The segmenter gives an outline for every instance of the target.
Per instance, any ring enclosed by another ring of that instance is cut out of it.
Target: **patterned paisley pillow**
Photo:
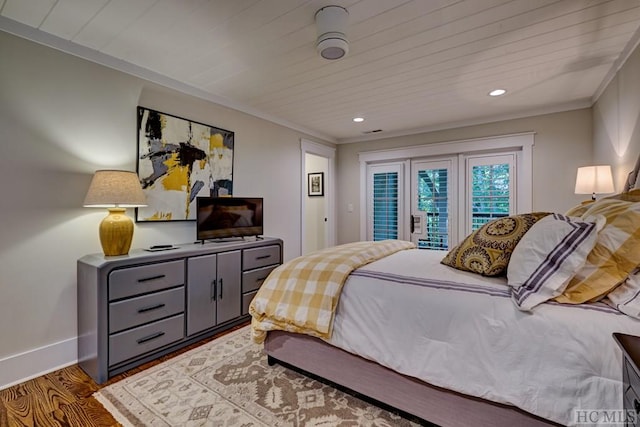
[[[443,259],[441,263],[460,270],[473,272],[486,276],[497,276],[506,274],[507,268],[512,251],[525,233],[540,219],[551,213],[545,212],[526,213],[497,219],[485,224],[465,238],[462,242],[451,250]]]

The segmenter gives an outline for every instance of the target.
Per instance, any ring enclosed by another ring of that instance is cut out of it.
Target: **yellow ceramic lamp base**
[[[132,220],[125,214],[126,208],[109,208],[109,214],[102,221],[99,228],[100,241],[103,249],[104,255],[108,256],[127,255],[131,246],[134,225]]]

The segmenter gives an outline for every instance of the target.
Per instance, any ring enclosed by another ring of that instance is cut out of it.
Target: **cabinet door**
[[[233,319],[241,315],[241,251],[232,251],[218,254],[218,279],[217,312],[217,322],[220,323]]]
[[[187,262],[187,335],[192,335],[212,327],[216,325],[216,306],[217,290],[218,284],[216,278],[216,272],[217,254],[212,254],[203,256],[189,258]]]

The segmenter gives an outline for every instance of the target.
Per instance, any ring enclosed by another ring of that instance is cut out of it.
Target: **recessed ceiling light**
[[[364,121],[364,118],[362,117],[356,117],[352,119],[354,120],[352,121],[359,123]]]
[[[490,97],[491,96],[500,96],[505,94],[506,92],[506,90],[504,89],[496,89],[489,92]]]

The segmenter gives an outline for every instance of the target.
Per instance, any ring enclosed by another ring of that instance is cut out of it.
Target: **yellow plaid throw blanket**
[[[386,240],[375,242],[368,241],[351,243],[321,250],[292,260],[276,268],[263,283],[250,305],[249,309],[252,319],[253,340],[258,343],[264,342],[268,330],[282,330],[306,334],[328,339],[331,335],[333,318],[342,287],[350,273],[357,268],[396,252],[416,247],[413,243],[399,240]]]

